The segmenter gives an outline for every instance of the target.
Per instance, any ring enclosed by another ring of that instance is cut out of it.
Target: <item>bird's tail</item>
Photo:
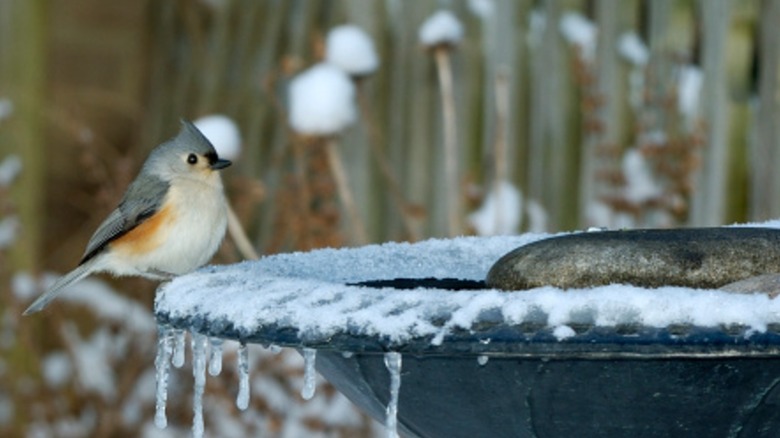
[[[53,285],[44,293],[35,300],[23,313],[23,315],[28,315],[42,310],[48,303],[54,299],[68,286],[73,283],[82,279],[94,271],[96,259],[92,258],[79,266],[73,270],[57,279]]]

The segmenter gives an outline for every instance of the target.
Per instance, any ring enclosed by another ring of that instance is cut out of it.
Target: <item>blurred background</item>
[[[188,436],[192,416],[190,364],[173,375],[168,398],[168,429],[154,428],[154,357],[157,336],[152,312],[155,284],[145,280],[101,278],[82,282],[43,313],[21,319],[21,312],[52,277],[75,267],[92,232],[116,205],[151,148],[176,134],[181,117],[193,120],[215,113],[229,117],[241,133],[240,155],[223,175],[232,205],[250,243],[259,254],[461,235],[564,231],[596,226],[609,228],[703,226],[762,221],[780,216],[780,76],[780,0],[182,0],[113,2],[97,0],[0,0],[0,429],[1,436]],[[376,437],[382,428],[357,413],[345,399],[321,380],[314,400],[300,399],[302,361],[298,354],[251,347],[252,399],[247,412],[236,409],[235,345],[225,344],[225,369],[219,377],[209,377],[204,403],[207,436]],[[374,70],[351,74],[346,103],[357,116],[332,130],[313,132],[290,121],[291,105],[312,106],[322,102],[292,101],[288,92],[297,77],[327,57],[329,31],[343,24],[357,25],[370,38],[379,62]],[[420,40],[421,25],[443,8],[457,20],[442,40]],[[231,263],[250,257],[229,237],[214,262]]]

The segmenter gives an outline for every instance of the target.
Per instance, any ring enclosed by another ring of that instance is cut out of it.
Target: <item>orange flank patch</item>
[[[118,250],[129,255],[142,255],[151,252],[163,243],[162,234],[173,218],[172,206],[168,202],[165,207],[152,216],[148,218],[130,231],[115,240],[111,244],[112,250]]]

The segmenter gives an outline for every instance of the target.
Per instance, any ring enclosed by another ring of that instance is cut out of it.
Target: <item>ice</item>
[[[397,345],[429,335],[445,341],[453,330],[472,330],[486,314],[495,322],[513,325],[530,321],[543,323],[551,330],[563,325],[570,325],[586,314],[595,325],[608,327],[628,323],[660,328],[676,324],[688,324],[707,327],[736,324],[763,332],[768,324],[780,322],[780,300],[774,300],[763,294],[741,295],[718,290],[704,290],[670,286],[651,289],[618,284],[566,291],[552,287],[542,287],[526,291],[416,289],[412,290],[380,289],[348,285],[360,281],[400,278],[458,278],[466,280],[483,280],[492,264],[510,250],[552,235],[531,233],[511,236],[434,239],[416,243],[388,243],[357,248],[331,249],[267,256],[258,261],[211,267],[175,279],[161,288],[156,301],[157,312],[174,319],[197,316],[199,320],[221,324],[228,322],[240,334],[256,334],[264,327],[294,327],[300,338],[315,342],[324,342],[338,334],[382,337]],[[752,225],[779,228],[780,222],[774,221]]]
[[[522,194],[510,181],[498,181],[489,191],[480,208],[467,218],[480,236],[517,234],[521,221],[522,207]]]
[[[160,325],[158,333],[158,340],[157,355],[155,359],[156,377],[156,383],[155,424],[159,429],[163,429],[167,426],[166,409],[167,393],[169,374],[169,366],[173,348],[172,345],[174,334],[174,330],[164,325]]]
[[[486,355],[480,355],[477,357],[477,361],[480,366],[484,366],[488,363],[489,357]]]
[[[355,87],[353,82],[344,71],[330,64],[322,63],[312,67],[295,77],[292,81],[289,88],[289,117],[292,128],[302,134],[327,136],[337,134],[356,120],[355,95]]]
[[[315,369],[316,359],[316,349],[308,348],[303,348],[304,366],[303,386],[301,391],[301,395],[304,400],[309,400],[314,396],[316,387],[316,373]]]
[[[177,329],[173,333],[173,348],[172,363],[176,368],[180,368],[184,365],[185,361],[186,332],[187,331]]]
[[[560,26],[560,30],[566,40],[570,43],[579,47],[584,58],[589,61],[593,60],[595,56],[598,29],[594,23],[579,13],[567,12],[561,17]]]
[[[385,422],[388,438],[398,438],[397,425],[398,401],[401,382],[401,377],[402,357],[401,353],[395,352],[389,352],[384,355],[385,364],[390,374],[390,386],[389,390],[390,394],[389,400],[386,409],[386,420]]]
[[[378,68],[379,60],[372,39],[363,29],[354,25],[341,25],[330,30],[326,39],[326,54],[325,61],[341,69],[348,74],[354,76],[364,76],[372,73]]]
[[[219,338],[213,337],[209,339],[209,352],[208,371],[211,376],[217,376],[221,373],[222,365],[222,346],[223,340]]]
[[[248,349],[247,344],[242,342],[239,346],[237,356],[239,380],[239,389],[236,401],[236,405],[240,410],[244,410],[248,409],[250,396],[249,389],[249,368]]]
[[[193,418],[192,433],[193,437],[199,438],[203,436],[204,432],[203,407],[202,401],[206,383],[206,367],[207,351],[209,340],[207,336],[193,332],[191,336],[192,352],[192,367],[194,379],[193,404]]]
[[[242,141],[241,134],[236,124],[231,118],[221,114],[213,114],[198,118],[193,123],[212,144],[217,152],[218,156],[231,161],[238,159],[241,154]]]
[[[462,40],[464,31],[462,25],[454,13],[448,10],[439,10],[424,21],[419,30],[419,40],[422,45],[431,47],[441,45],[456,45]]]

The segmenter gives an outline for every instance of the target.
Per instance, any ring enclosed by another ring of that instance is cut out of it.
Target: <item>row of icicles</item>
[[[192,365],[194,381],[192,436],[197,438],[204,437],[204,424],[202,400],[206,382],[206,370],[212,376],[218,376],[222,369],[222,340],[193,332],[191,333]],[[166,408],[169,368],[171,364],[177,368],[181,368],[185,361],[186,337],[187,331],[161,325],[158,334],[158,347],[155,361],[157,389],[156,398],[155,425],[162,430],[167,426]],[[384,362],[390,374],[390,400],[387,406],[385,422],[388,437],[398,437],[397,426],[398,398],[401,380],[401,353],[388,352],[384,354]],[[239,388],[235,405],[241,410],[246,410],[249,405],[249,364],[247,343],[240,343],[237,355],[237,366],[239,378]],[[301,393],[302,399],[309,400],[314,396],[316,379],[315,368],[316,350],[311,348],[303,348],[304,368],[303,387]],[[271,349],[279,350],[278,346]]]

